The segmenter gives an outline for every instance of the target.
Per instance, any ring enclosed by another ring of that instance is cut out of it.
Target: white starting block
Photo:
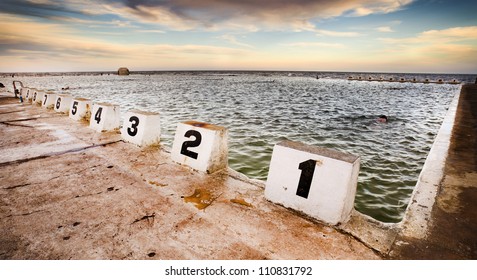
[[[56,95],[58,94],[51,92],[45,92],[47,93],[43,93],[42,103],[41,103],[43,108],[49,109],[53,109],[56,99]]]
[[[141,146],[145,146],[155,144],[160,142],[161,131],[160,126],[160,117],[158,113],[154,113],[141,111],[137,110],[131,110],[126,113],[121,131],[122,138],[126,141]]]
[[[81,120],[86,119],[91,115],[91,105],[92,103],[90,99],[82,98],[73,98],[71,102],[71,105],[69,111],[69,117],[77,121]]]
[[[210,173],[226,168],[228,163],[228,131],[224,127],[196,121],[187,121],[178,124],[171,152],[171,156],[172,160],[180,164],[186,165],[194,169],[205,172]]]
[[[68,113],[71,105],[72,97],[70,94],[58,94],[56,98],[54,110],[57,112],[62,113]]]
[[[25,87],[24,86],[21,90],[22,95],[24,102],[31,102],[32,98],[32,95],[29,93],[33,90],[32,89]]]
[[[119,128],[120,124],[120,110],[119,105],[117,105],[106,103],[96,103],[93,105],[93,109],[91,113],[90,123],[89,127],[99,132],[108,131],[113,130]]]
[[[33,89],[32,94],[32,105],[37,105],[42,103],[43,96],[43,92],[36,89]]]
[[[324,148],[311,146],[296,142],[285,141],[274,146],[265,191],[265,198],[271,201],[299,211],[332,225],[346,222],[354,206],[360,162],[360,157]]]

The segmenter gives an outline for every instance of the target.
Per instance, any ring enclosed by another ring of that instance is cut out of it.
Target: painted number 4
[[[100,123],[101,119],[102,109],[104,108],[100,107],[99,107],[95,115],[94,119],[97,123],[98,124]]]
[[[302,170],[300,177],[297,190],[296,195],[304,198],[307,199],[308,197],[312,181],[316,165],[316,160],[310,160],[312,159],[305,161],[300,163],[298,169]]]

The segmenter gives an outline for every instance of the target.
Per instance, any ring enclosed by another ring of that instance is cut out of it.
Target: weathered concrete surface
[[[230,169],[209,175],[198,172],[172,162],[170,155],[163,147],[140,148],[122,141],[119,132],[97,133],[86,125],[49,110],[28,104],[19,104],[17,100],[2,94],[0,98],[0,259],[382,259],[381,255],[354,237],[338,229],[321,224],[264,199],[263,182],[250,181]]]
[[[444,176],[437,190],[437,194],[431,209],[425,238],[410,237],[403,229],[402,234],[398,235],[390,253],[391,258],[406,259],[477,259],[477,121],[477,84],[467,84],[462,87],[456,112],[455,121],[451,136],[448,155],[444,167]]]

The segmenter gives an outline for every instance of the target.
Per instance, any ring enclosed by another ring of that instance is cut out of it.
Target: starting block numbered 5
[[[155,144],[160,142],[161,129],[160,128],[160,117],[158,113],[154,113],[141,111],[137,110],[131,110],[126,113],[124,120],[123,126],[121,132],[122,137],[125,141],[133,143],[140,146],[145,146]]]
[[[90,120],[90,125],[89,127],[99,132],[108,131],[113,130],[119,128],[120,124],[120,112],[119,105],[117,105],[106,103],[94,103],[92,113]]]
[[[87,119],[91,114],[91,105],[92,103],[90,99],[82,98],[73,98],[71,102],[70,110],[69,113],[69,117],[77,121],[85,119],[85,120],[89,121],[89,119]]]
[[[69,94],[58,94],[56,98],[54,110],[57,112],[64,113],[68,113],[69,111],[72,99],[72,96]]]
[[[344,153],[324,148],[306,145],[298,142],[284,141],[274,146],[265,191],[265,198],[271,201],[302,212],[329,224],[334,225],[347,221],[354,205],[360,161],[358,156]]]
[[[57,94],[52,92],[45,92],[47,93],[43,93],[42,103],[41,103],[43,108],[49,109],[53,109],[56,99]]]
[[[228,132],[225,127],[194,121],[187,121],[178,124],[171,152],[171,156],[172,160],[180,164],[188,165],[190,167],[197,170],[210,173],[226,168],[228,163]]]

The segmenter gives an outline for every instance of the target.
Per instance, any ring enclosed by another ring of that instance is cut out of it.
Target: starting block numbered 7
[[[317,219],[332,225],[343,223],[347,221],[354,206],[354,201],[356,192],[360,161],[358,156],[324,148],[306,145],[302,143],[289,141],[284,141],[274,146],[265,191],[265,198],[271,201],[304,213]]]
[[[147,112],[136,110],[131,110],[126,113],[124,120],[123,126],[121,129],[121,133],[122,139],[128,142],[133,143],[139,146],[146,146],[159,143],[161,134],[160,123],[160,117],[158,113]]]
[[[171,152],[171,156],[172,160],[180,164],[186,165],[192,168],[203,172],[210,173],[226,168],[228,164],[228,130],[224,127],[206,123],[194,121],[187,121],[178,124]]]

